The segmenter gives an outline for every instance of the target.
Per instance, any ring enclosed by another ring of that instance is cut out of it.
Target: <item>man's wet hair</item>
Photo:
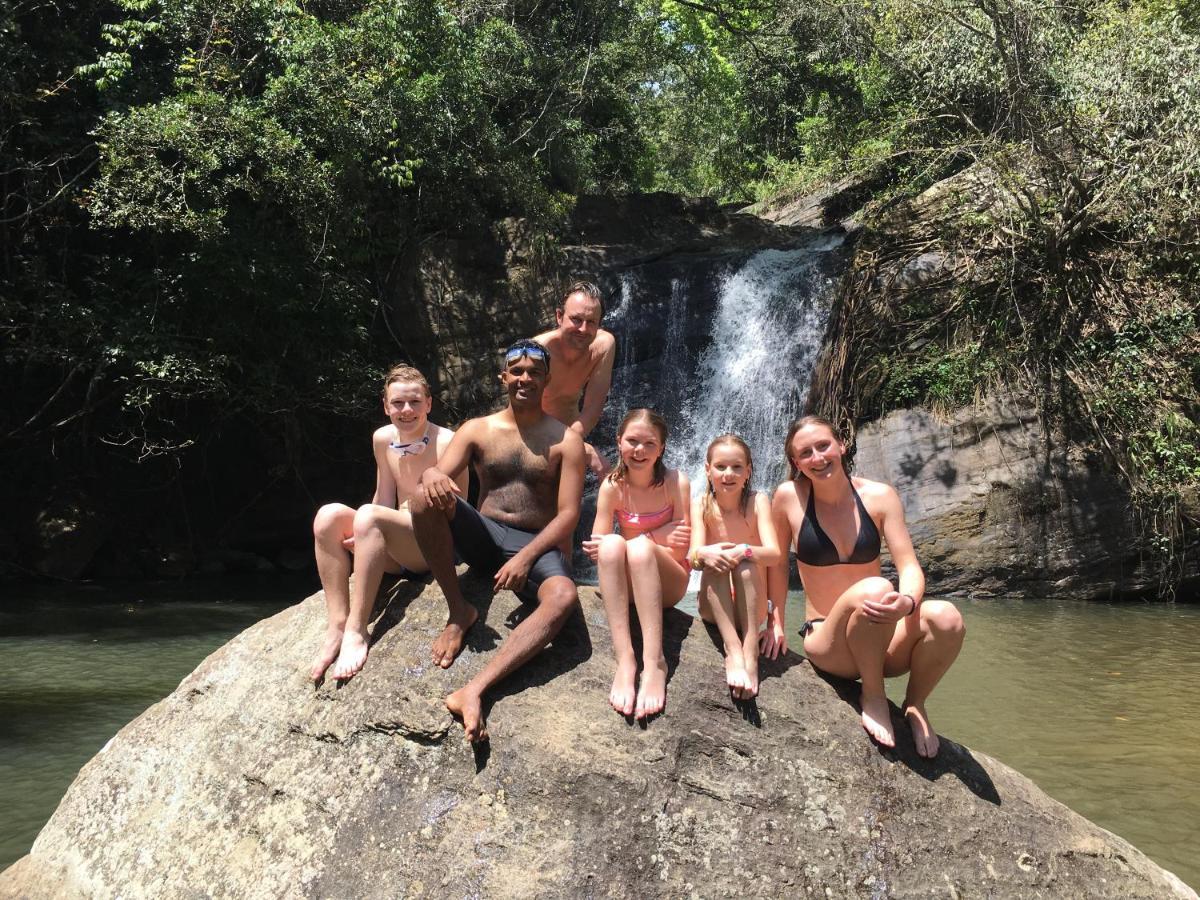
[[[426,397],[431,397],[431,389],[424,375],[418,369],[406,364],[398,364],[391,367],[385,375],[382,390],[382,395],[386,400],[388,388],[391,384],[397,382],[417,384],[422,388]]]
[[[542,360],[548,373],[550,369],[550,353],[544,345],[532,339],[520,339],[509,346],[504,353],[503,368],[507,369],[511,362],[524,357]]]
[[[567,299],[574,293],[582,293],[589,299],[598,304],[601,321],[604,315],[604,304],[602,295],[599,287],[594,283],[587,281],[575,281],[568,289],[565,293],[562,301],[559,306],[559,311],[563,310]]]

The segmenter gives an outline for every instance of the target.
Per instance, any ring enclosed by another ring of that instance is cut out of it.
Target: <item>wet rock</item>
[[[901,751],[883,753],[867,742],[853,706],[854,686],[824,681],[796,654],[766,667],[758,703],[731,703],[717,646],[705,625],[673,610],[666,614],[666,649],[672,669],[666,714],[644,726],[626,722],[605,703],[613,668],[602,606],[594,591],[584,588],[582,609],[546,652],[500,687],[490,711],[491,746],[473,752],[440,700],[479,669],[526,610],[506,591],[491,599],[486,583],[468,578],[469,597],[485,611],[462,656],[448,672],[429,664],[429,647],[444,621],[444,602],[435,586],[402,581],[384,600],[367,669],[346,685],[308,686],[304,672],[324,626],[320,595],[254,626],[211,656],[170,695],[121,731],[82,771],[27,856],[0,876],[0,897],[46,897],[744,897],[1002,897],[1195,898],[1195,894],[1128,844],[1049,799],[1028,780],[988,757],[947,740],[937,762],[916,759],[904,723],[897,721]]]

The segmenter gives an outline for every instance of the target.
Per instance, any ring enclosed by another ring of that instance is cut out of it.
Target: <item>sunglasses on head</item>
[[[549,365],[549,358],[547,353],[544,349],[537,347],[520,347],[511,349],[506,353],[505,360],[505,365],[507,366],[524,357],[540,361],[548,367]]]

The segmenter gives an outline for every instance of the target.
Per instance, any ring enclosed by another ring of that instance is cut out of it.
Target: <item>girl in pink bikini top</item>
[[[597,498],[597,512],[590,539],[583,542],[583,549],[595,563],[616,659],[616,670],[608,703],[622,715],[644,718],[661,713],[665,705],[667,668],[662,647],[663,607],[674,607],[686,592],[690,573],[684,560],[690,543],[690,489],[686,475],[665,467],[662,457],[667,439],[667,425],[660,415],[649,409],[636,409],[627,414],[617,432],[619,459],[612,473],[602,481]],[[641,673],[632,641],[630,604],[636,605],[642,638]]]

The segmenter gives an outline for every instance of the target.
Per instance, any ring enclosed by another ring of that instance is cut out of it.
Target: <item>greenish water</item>
[[[1200,863],[1193,852],[1200,843],[1200,607],[993,600],[960,603],[969,629],[964,653],[929,705],[938,731],[1014,766],[1066,805],[1127,839],[1191,885],[1200,885]],[[313,588],[312,577],[252,582],[242,579],[126,589],[114,603],[114,592],[40,591],[9,602],[0,614],[0,803],[6,814],[0,822],[0,868],[24,854],[78,771],[123,725],[170,691],[208,654],[251,623],[297,601]],[[791,598],[788,620],[792,634],[804,618],[798,598]],[[897,680],[889,692],[901,700],[904,685]]]
[[[0,870],[25,854],[79,770],[120,728],[165,696],[210,653],[250,625],[301,599],[315,588],[314,577],[241,576],[237,578],[101,589],[75,586],[8,589],[0,613],[0,810]]]

